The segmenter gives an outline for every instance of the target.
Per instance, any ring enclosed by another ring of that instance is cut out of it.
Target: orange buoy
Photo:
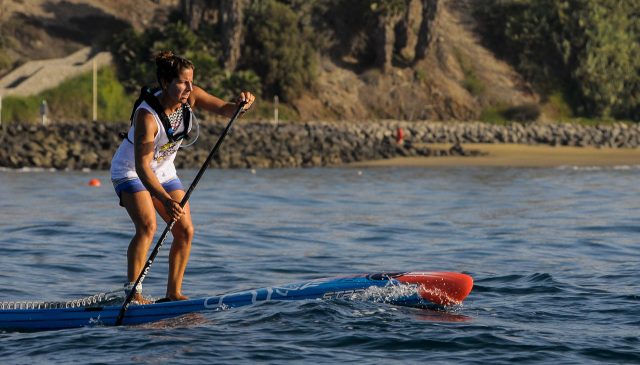
[[[98,187],[101,186],[101,181],[98,179],[94,178],[90,180],[89,179],[88,186],[94,187]]]
[[[396,143],[398,144],[402,144],[403,142],[404,136],[404,132],[402,128],[403,127],[398,127],[396,131]]]

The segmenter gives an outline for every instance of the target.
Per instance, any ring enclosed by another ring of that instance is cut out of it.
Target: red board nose
[[[396,278],[400,282],[420,285],[418,292],[425,299],[436,304],[445,306],[459,304],[468,296],[473,287],[473,278],[465,274],[453,272],[411,272],[402,275]]]

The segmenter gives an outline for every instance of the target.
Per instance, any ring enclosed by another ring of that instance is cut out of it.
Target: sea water
[[[640,167],[576,168],[570,166],[559,168],[347,168],[207,171],[190,199],[196,233],[184,283],[184,292],[193,298],[337,275],[389,271],[458,271],[472,275],[476,285],[464,304],[445,313],[393,306],[374,300],[344,300],[275,302],[217,312],[190,315],[149,325],[121,327],[95,327],[45,332],[0,332],[0,360],[7,364],[160,364],[346,363],[469,364],[555,363],[570,364],[609,363],[640,363]],[[120,288],[125,278],[127,246],[134,230],[124,209],[120,207],[106,171],[67,172],[1,170],[0,175],[0,301],[67,300]],[[170,238],[159,254],[143,285],[148,296],[162,297],[165,289]],[[179,171],[186,188],[197,171]],[[102,187],[91,187],[86,183],[95,177],[102,181]]]

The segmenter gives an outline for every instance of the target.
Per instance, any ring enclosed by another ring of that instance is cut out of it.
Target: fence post
[[[97,66],[96,61],[94,56],[93,63],[93,122],[97,121],[97,116],[98,112],[97,107]]]
[[[276,125],[278,125],[279,119],[278,113],[278,109],[279,99],[277,95],[275,95],[274,98],[274,120]]]
[[[46,115],[47,113],[47,109],[48,109],[46,100],[43,99],[41,104],[40,107],[40,112],[42,120],[42,124],[43,126],[46,125],[47,119]]]

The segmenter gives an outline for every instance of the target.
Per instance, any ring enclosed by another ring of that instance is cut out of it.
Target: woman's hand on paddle
[[[169,198],[164,200],[163,203],[166,212],[171,219],[172,221],[176,221],[180,219],[184,214],[184,211],[179,202]]]
[[[252,93],[247,91],[242,91],[236,100],[236,104],[240,105],[241,101],[246,103],[243,107],[243,111],[248,111],[251,107],[254,101],[255,101],[255,97]]]

